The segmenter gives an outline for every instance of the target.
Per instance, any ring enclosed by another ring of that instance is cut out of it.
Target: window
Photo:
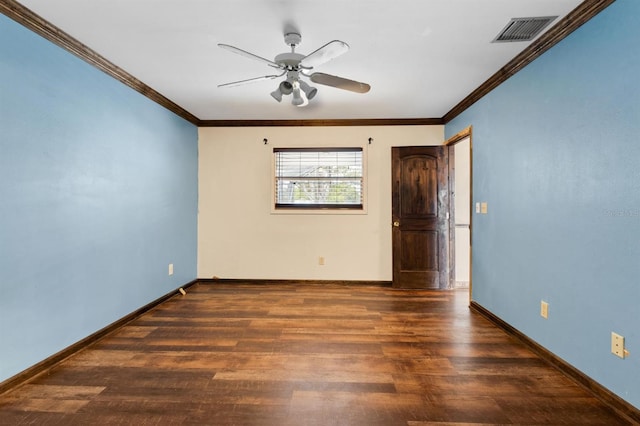
[[[274,148],[275,166],[275,209],[344,209],[363,210],[363,148]]]

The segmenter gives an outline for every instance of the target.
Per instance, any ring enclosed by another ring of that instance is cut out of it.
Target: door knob
[[[398,227],[400,226],[400,222],[398,221],[394,221],[393,224],[394,227]]]

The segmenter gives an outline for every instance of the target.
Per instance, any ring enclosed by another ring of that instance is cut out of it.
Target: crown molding
[[[616,0],[586,0],[559,21],[548,31],[543,34],[507,64],[461,101],[442,117],[444,124],[448,123],[476,102],[540,56],[570,34],[614,2]]]
[[[316,126],[393,126],[438,125],[446,124],[501,84],[614,2],[616,0],[586,0],[537,39],[529,46],[455,106],[441,118],[375,119],[330,119],[308,120],[202,120],[170,100],[66,33],[14,0],[0,0],[0,12],[57,45],[61,47],[193,124],[200,127],[271,127]]]
[[[153,89],[77,40],[19,3],[13,0],[0,0],[0,12],[8,17],[55,44],[61,47],[114,78],[193,124],[197,124],[198,118]]]
[[[297,126],[301,127],[316,126],[402,126],[429,125],[440,125],[444,124],[443,120],[439,118],[412,118],[408,119],[329,119],[307,120],[201,120],[197,123],[199,127],[292,127]]]

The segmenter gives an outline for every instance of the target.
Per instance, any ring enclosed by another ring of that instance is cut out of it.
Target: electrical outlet
[[[174,266],[171,262],[168,266],[168,274],[169,276],[173,275],[174,271]]]
[[[318,260],[318,264],[322,266],[325,265],[325,258],[321,256]]]
[[[482,202],[481,205],[481,214],[487,214],[488,212],[488,206],[487,202]]]
[[[548,303],[544,301],[541,301],[540,310],[540,314],[543,318],[548,319]]]
[[[624,347],[624,337],[612,331],[611,336],[611,352],[617,356],[624,359],[627,352]]]

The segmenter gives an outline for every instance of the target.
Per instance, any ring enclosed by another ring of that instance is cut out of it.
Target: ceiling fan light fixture
[[[317,90],[316,88],[311,86],[304,81],[301,80],[299,83],[302,90],[306,96],[307,99],[309,100],[313,99],[316,95],[317,94]]]
[[[294,87],[292,83],[286,80],[281,82],[278,89],[282,94],[287,95],[291,94],[293,91]]]
[[[293,95],[292,104],[296,106],[304,106],[305,102],[305,100],[300,89],[300,82],[296,79],[293,83]]]
[[[279,87],[277,89],[270,94],[277,102],[281,102],[282,100],[283,93],[281,91]]]

